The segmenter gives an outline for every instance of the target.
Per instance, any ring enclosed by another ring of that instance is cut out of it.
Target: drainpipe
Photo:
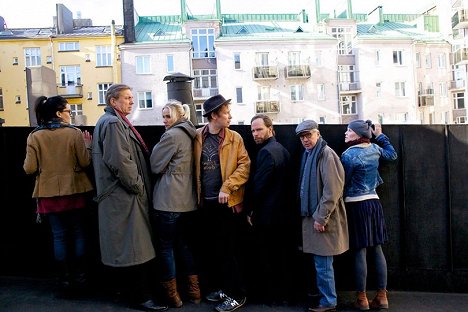
[[[120,82],[117,78],[117,60],[116,45],[115,26],[115,20],[112,20],[111,25],[111,50],[113,54],[112,57],[113,61],[112,62],[112,70],[113,80],[111,80],[115,83]]]
[[[320,0],[315,0],[315,7],[316,21],[317,25],[320,21]]]
[[[353,19],[352,4],[352,0],[348,0],[347,3],[347,18],[349,19]]]
[[[181,0],[180,2],[181,8],[181,22],[182,24],[186,22],[187,20],[186,2],[185,0]]]
[[[305,9],[302,9],[302,21],[303,23],[307,23],[308,22],[307,19],[306,13]]]
[[[222,21],[221,9],[221,5],[220,0],[216,0],[216,18],[220,21]]]

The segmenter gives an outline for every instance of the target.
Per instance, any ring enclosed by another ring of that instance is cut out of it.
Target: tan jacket
[[[227,206],[232,207],[243,202],[245,184],[248,180],[250,171],[250,160],[242,138],[237,132],[225,128],[225,136],[219,151],[220,165],[223,184],[220,190],[225,193],[230,194]],[[198,129],[194,144],[195,173],[198,199],[198,205],[201,201],[201,159],[203,139],[203,132],[207,125]]]
[[[88,192],[93,189],[90,181],[83,169],[89,165],[91,160],[90,155],[85,145],[81,132],[78,128],[70,127],[64,127],[55,129],[45,129],[32,132],[28,137],[27,141],[26,156],[23,168],[27,174],[36,174],[36,178],[35,185],[32,197],[36,198],[41,197],[51,197],[68,195]]]

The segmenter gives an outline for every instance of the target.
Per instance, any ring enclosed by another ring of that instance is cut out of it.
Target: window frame
[[[98,95],[97,104],[100,105],[106,105],[106,93],[108,89],[112,84],[113,83],[98,83],[97,86]],[[107,88],[104,86],[107,85]],[[102,89],[101,87],[102,85]]]
[[[193,50],[192,55],[193,59],[215,58],[216,56],[214,45],[215,37],[215,28],[197,28],[191,30],[191,34],[192,46]],[[207,50],[203,51],[199,49],[204,47],[205,45]]]
[[[234,69],[236,70],[240,70],[242,69],[241,64],[241,53],[239,52],[234,52],[233,55],[234,65]]]
[[[395,65],[402,66],[404,65],[403,54],[403,50],[394,50],[392,51],[393,57],[393,64]]]
[[[243,88],[241,87],[236,87],[236,103],[239,104],[244,104],[243,99]]]
[[[304,101],[304,85],[302,84],[298,84],[296,85],[291,85],[290,88],[290,100],[294,102],[300,102]],[[296,98],[293,98],[294,97]]]
[[[340,95],[340,106],[342,115],[356,115],[357,113],[357,99],[356,95]],[[345,113],[345,109],[343,108],[346,106],[350,106],[349,111],[350,112]],[[349,98],[351,100],[345,100],[345,98]]]
[[[457,92],[453,93],[453,108],[456,110],[463,109],[467,108],[466,107],[464,100],[465,99],[464,92]],[[460,104],[460,100],[462,105],[458,105]],[[459,96],[460,95],[462,96]]]
[[[30,47],[28,48],[24,48],[25,66],[26,67],[38,67],[42,65],[41,56],[41,49],[38,47]],[[29,53],[31,55],[28,55],[28,51]]]
[[[395,82],[394,87],[395,85],[395,96],[398,97],[406,97],[406,82],[397,81],[399,82]]]
[[[96,51],[96,67],[108,67],[112,66],[113,59],[112,54],[112,46],[108,45],[101,45],[95,47]]]
[[[138,90],[137,95],[138,110],[148,110],[153,109],[153,98],[152,91],[139,91]],[[141,98],[141,95],[145,96],[144,97],[144,99]],[[143,108],[141,104],[145,104]],[[148,100],[148,93],[150,97]],[[147,104],[149,103],[150,105]]]
[[[172,54],[167,54],[166,57],[166,69],[167,73],[173,73],[175,72],[174,59],[174,55]]]
[[[135,57],[135,74],[140,75],[146,75],[151,74],[151,55],[138,55],[136,56]]]
[[[80,48],[79,41],[62,41],[64,42],[59,42],[58,52],[65,52],[76,51],[80,51]]]
[[[62,65],[59,67],[60,73],[60,84],[62,87],[71,86],[80,86],[81,84],[81,70],[80,65]],[[74,79],[70,80],[70,78],[71,77]]]

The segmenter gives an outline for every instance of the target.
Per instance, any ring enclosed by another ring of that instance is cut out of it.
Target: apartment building
[[[27,126],[36,124],[34,112],[34,102],[37,97],[43,95],[49,96],[60,95],[67,98],[73,113],[73,122],[77,125],[94,125],[98,118],[102,113],[105,103],[104,96],[107,89],[111,84],[120,81],[120,64],[117,46],[123,42],[122,28],[114,25],[104,26],[92,26],[92,21],[85,19],[73,19],[72,14],[63,4],[57,4],[57,15],[54,20],[55,26],[50,28],[40,28],[12,29],[0,28],[0,117],[3,121],[5,126]]]

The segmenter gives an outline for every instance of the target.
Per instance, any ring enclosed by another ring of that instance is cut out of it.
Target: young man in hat
[[[296,133],[305,149],[302,159],[300,170],[299,189],[299,197],[302,220],[302,228],[303,252],[313,254],[315,263],[317,287],[321,296],[319,305],[308,310],[312,312],[336,311],[337,300],[333,264],[333,256],[344,253],[349,248],[346,212],[342,196],[345,178],[345,174],[340,159],[321,137],[318,128],[318,124],[312,120],[305,120],[297,126]]]
[[[198,202],[203,220],[203,230],[206,234],[203,241],[206,248],[206,276],[208,285],[214,290],[207,297],[207,301],[220,302],[215,309],[220,312],[233,311],[244,305],[246,300],[245,288],[242,275],[242,271],[238,255],[239,243],[239,229],[245,220],[243,209],[244,186],[249,177],[250,167],[250,160],[242,138],[237,132],[228,129],[231,121],[230,104],[230,99],[226,100],[222,95],[215,95],[203,103],[204,117],[208,117],[208,124],[198,129],[194,144],[195,168]]]

